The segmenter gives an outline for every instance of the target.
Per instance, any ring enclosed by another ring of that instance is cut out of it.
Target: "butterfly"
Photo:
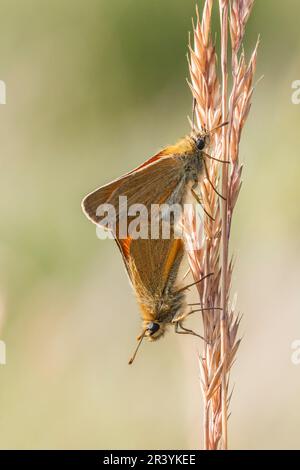
[[[209,181],[206,158],[216,159],[207,154],[206,149],[209,144],[209,135],[227,123],[223,123],[210,131],[193,132],[179,141],[174,145],[167,147],[135,169],[115,180],[97,189],[85,197],[82,203],[83,211],[91,221],[99,225],[103,225],[102,213],[98,208],[109,205],[115,209],[116,225],[113,234],[119,248],[131,283],[139,305],[143,322],[142,331],[138,338],[138,344],[134,354],[129,363],[131,364],[144,338],[154,341],[163,336],[170,325],[174,325],[176,333],[198,335],[183,326],[183,320],[194,311],[188,312],[188,306],[185,299],[185,290],[192,285],[180,287],[178,281],[178,273],[184,254],[184,244],[182,239],[175,237],[174,228],[171,224],[168,238],[159,237],[154,239],[149,236],[145,238],[135,238],[130,236],[120,237],[117,228],[122,219],[128,222],[129,218],[127,208],[136,204],[142,204],[149,211],[145,220],[148,224],[152,204],[183,205],[189,186],[197,201],[199,199],[195,189],[204,171]],[[120,197],[126,198],[126,207],[119,205]],[[212,274],[211,272],[196,282],[200,282]]]
[[[146,338],[150,341],[155,341],[162,337],[170,326],[174,326],[176,333],[201,336],[183,326],[183,320],[195,311],[188,308],[185,291],[195,283],[182,287],[178,279],[178,272],[184,256],[184,243],[182,239],[176,239],[173,235],[168,239],[136,239],[116,240],[121,252],[126,269],[140,309],[142,320],[142,332],[138,338],[138,345],[128,364],[132,363],[143,339]],[[199,282],[212,274],[200,278]]]
[[[227,122],[219,125],[210,131],[193,132],[180,140],[176,144],[167,147],[130,172],[88,194],[82,201],[82,208],[87,217],[93,222],[99,225],[104,225],[103,213],[100,209],[104,206],[111,205],[115,210],[116,224],[115,232],[121,219],[128,219],[127,208],[137,204],[142,204],[150,213],[151,205],[158,204],[178,204],[182,205],[190,185],[193,196],[202,204],[200,199],[195,190],[199,182],[199,178],[205,173],[208,180],[220,197],[221,195],[210,180],[206,160],[208,158],[226,163],[211,156],[205,151],[209,144],[209,137],[212,132],[227,124]],[[126,199],[126,206],[120,204],[120,196]]]

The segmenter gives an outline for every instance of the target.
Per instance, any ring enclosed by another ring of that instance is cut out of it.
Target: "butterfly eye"
[[[150,333],[150,337],[151,336],[157,332],[159,330],[160,326],[158,323],[150,322],[147,327],[147,329]]]
[[[196,145],[198,149],[199,150],[203,150],[205,146],[205,139],[203,138],[198,138],[196,141]]]

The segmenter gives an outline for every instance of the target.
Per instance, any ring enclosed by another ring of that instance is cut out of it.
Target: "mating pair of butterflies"
[[[193,132],[175,144],[164,149],[135,169],[121,177],[97,189],[85,197],[82,203],[83,211],[92,222],[98,225],[102,225],[103,221],[97,209],[104,204],[111,204],[115,210],[117,223],[128,214],[122,213],[123,209],[119,205],[119,196],[127,197],[127,207],[136,204],[143,204],[150,213],[152,204],[178,204],[182,206],[190,189],[197,199],[195,190],[204,172],[208,178],[206,158],[212,158],[205,151],[209,143],[209,136],[213,131],[228,123],[224,123],[208,132]],[[174,230],[172,230],[169,238],[148,239],[119,238],[116,232],[114,234],[139,305],[143,322],[142,332],[138,338],[138,344],[134,354],[129,363],[131,364],[144,337],[152,341],[156,340],[165,333],[167,326],[174,324],[176,333],[187,334],[195,334],[190,330],[186,329],[182,324],[183,319],[191,312],[187,312],[187,304],[185,298],[185,291],[189,286],[179,288],[177,281],[179,268],[184,255],[184,240],[174,237]]]

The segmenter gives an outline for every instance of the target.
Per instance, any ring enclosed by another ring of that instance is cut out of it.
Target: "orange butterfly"
[[[185,137],[175,144],[164,149],[135,169],[115,180],[93,191],[83,199],[82,206],[84,212],[92,222],[101,225],[102,219],[98,209],[105,204],[110,204],[116,209],[116,220],[117,224],[122,218],[128,219],[127,208],[135,204],[143,204],[150,212],[152,204],[183,204],[190,183],[192,183],[191,190],[196,199],[200,202],[195,190],[198,184],[200,176],[205,172],[210,182],[205,158],[214,158],[207,154],[205,150],[209,143],[209,135],[228,123],[223,123],[208,132],[194,133]],[[123,207],[119,207],[119,196],[126,197],[127,207]],[[216,192],[222,197],[214,186]]]
[[[178,281],[178,273],[184,254],[184,247],[182,239],[175,239],[171,235],[171,239],[142,239],[134,240],[129,238],[125,240],[116,240],[118,244],[133,288],[139,305],[143,321],[142,334],[137,338],[139,342],[133,356],[128,363],[131,364],[144,337],[147,337],[150,341],[154,341],[163,336],[170,325],[174,325],[176,333],[199,335],[184,327],[182,323],[185,318],[194,311],[188,311],[188,306],[185,297],[185,290],[191,286],[180,287]],[[199,282],[209,276],[204,276]]]

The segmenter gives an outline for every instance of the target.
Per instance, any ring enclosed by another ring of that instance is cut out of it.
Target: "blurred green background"
[[[1,338],[7,345],[7,364],[0,367],[0,448],[198,448],[201,444],[201,398],[199,386],[197,356],[200,344],[192,338],[178,337],[171,333],[158,344],[145,344],[134,366],[127,365],[140,325],[138,310],[114,242],[97,240],[94,226],[81,214],[80,201],[87,192],[134,167],[163,146],[172,142],[188,131],[187,114],[191,114],[191,96],[185,81],[188,74],[186,61],[187,39],[195,9],[195,0],[67,0],[2,0],[1,5],[0,32],[0,78],[7,84],[7,104],[0,107],[1,170],[0,229],[0,290]],[[291,363],[291,342],[300,338],[299,276],[300,272],[299,155],[300,107],[291,103],[292,82],[300,78],[299,2],[294,0],[282,2],[257,1],[247,29],[246,50],[254,46],[257,35],[261,35],[257,76],[265,75],[256,90],[252,110],[242,139],[241,156],[245,163],[244,184],[234,219],[232,248],[237,257],[233,288],[239,295],[238,305],[244,315],[240,331],[244,338],[231,376],[235,389],[231,405],[230,444],[232,448],[300,448],[300,367]]]

